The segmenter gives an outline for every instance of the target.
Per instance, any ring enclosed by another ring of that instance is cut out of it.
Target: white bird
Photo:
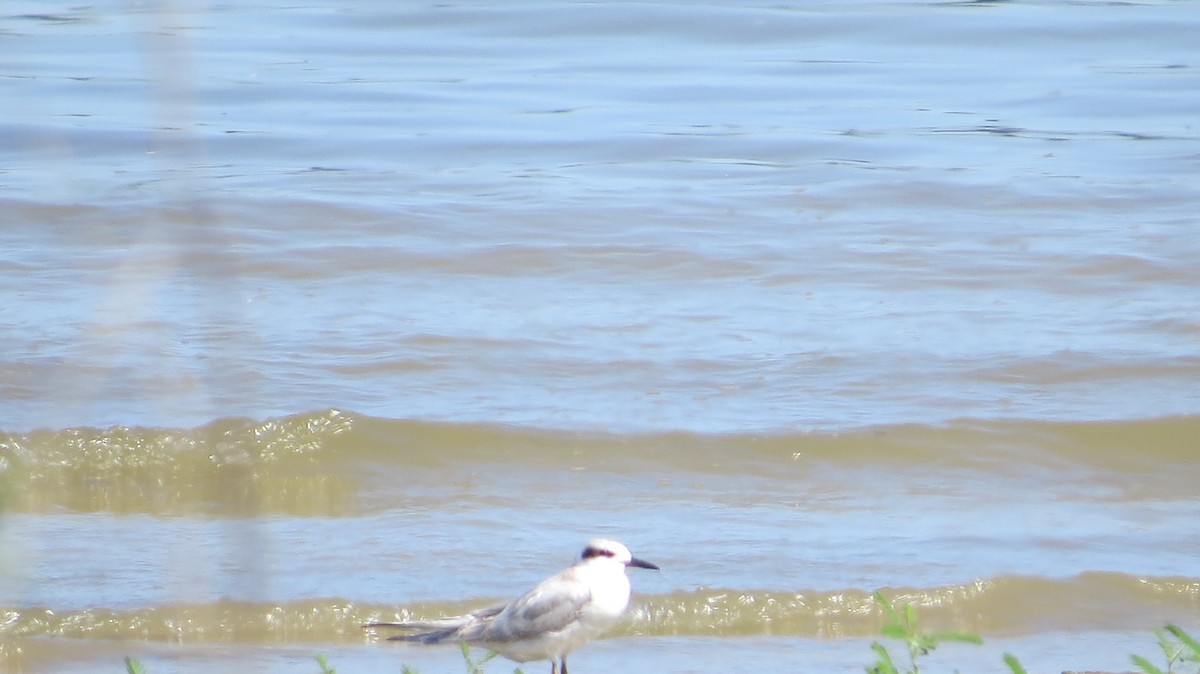
[[[575,649],[612,627],[626,610],[630,596],[630,583],[625,571],[629,566],[658,570],[659,566],[633,557],[624,544],[612,540],[596,539],[588,543],[577,563],[544,580],[522,596],[510,602],[472,612],[467,615],[430,621],[366,624],[363,628],[396,628],[420,631],[415,634],[390,637],[394,641],[412,641],[430,644],[444,642],[465,643],[486,648],[519,663],[547,659],[551,661],[551,674],[568,674],[566,658]]]

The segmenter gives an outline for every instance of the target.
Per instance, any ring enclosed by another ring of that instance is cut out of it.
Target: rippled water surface
[[[595,533],[619,538],[664,571],[637,574],[630,622],[573,658],[573,669],[862,671],[881,619],[870,598],[877,588],[918,604],[933,626],[979,631],[988,643],[945,652],[947,671],[1004,671],[999,654],[1015,651],[1032,671],[1129,669],[1129,652],[1156,653],[1151,629],[1171,620],[1200,632],[1200,421],[1200,70],[1200,7],[1192,2],[487,3],[175,4],[71,5],[15,0],[0,7],[0,416],[1,662],[12,671],[120,671],[123,655],[142,657],[152,672],[313,670],[312,654],[326,653],[339,671],[459,670],[458,652],[376,644],[357,627],[363,621],[456,612],[514,594],[568,562]]]

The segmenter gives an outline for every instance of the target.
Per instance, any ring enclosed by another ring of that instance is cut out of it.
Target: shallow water
[[[862,2],[785,5],[666,3],[445,5],[195,5],[63,6],[17,0],[0,7],[0,337],[0,441],[2,661],[12,671],[119,671],[123,654],[142,656],[151,672],[316,669],[309,657],[324,652],[343,673],[415,664],[424,671],[459,670],[458,652],[378,646],[356,627],[367,619],[457,611],[511,595],[570,561],[589,536],[613,535],[664,570],[635,576],[636,608],[616,636],[574,655],[575,669],[861,671],[880,619],[869,598],[880,587],[917,604],[933,625],[979,631],[989,644],[951,652],[947,666],[986,672],[1010,649],[1035,671],[1127,669],[1129,652],[1155,653],[1151,629],[1169,620],[1199,630],[1200,269],[1197,8],[1193,3]]]
[[[719,638],[717,644],[767,638],[816,640],[822,659],[876,633],[882,621],[870,595],[876,590],[918,606],[930,626],[970,630],[1032,648],[1049,634],[1069,634],[1084,653],[1060,668],[1080,667],[1099,658],[1090,641],[1101,634],[1122,644],[1150,638],[1149,628],[1168,621],[1191,626],[1200,607],[1193,466],[1197,418],[1101,423],[972,422],[942,427],[896,426],[832,434],[610,434],[387,420],[331,411],[261,423],[231,420],[192,430],[86,429],[9,436],[3,447],[12,486],[3,528],[6,573],[0,583],[9,633],[32,669],[44,637],[137,644],[242,644],[253,663],[272,656],[274,644],[326,652],[336,644],[346,667],[367,666],[378,657],[350,647],[370,643],[357,625],[372,621],[454,614],[511,596],[566,563],[591,534],[620,536],[663,572],[635,572],[636,606],[617,636]],[[147,650],[180,668],[220,666],[242,649]],[[793,647],[783,642],[764,651],[778,665]],[[445,662],[453,656],[405,653],[408,662]],[[668,659],[663,665],[689,672],[695,663]],[[1124,656],[1100,668],[1125,667]]]

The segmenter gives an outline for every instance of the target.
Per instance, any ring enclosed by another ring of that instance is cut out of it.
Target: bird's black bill
[[[661,570],[658,566],[652,563],[636,558],[631,558],[628,566],[654,570]]]

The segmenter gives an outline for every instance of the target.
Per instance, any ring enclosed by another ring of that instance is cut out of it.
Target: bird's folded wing
[[[591,599],[591,593],[587,586],[573,578],[559,575],[546,581],[505,607],[496,619],[483,621],[467,627],[461,632],[464,637],[481,639],[487,641],[509,641],[536,637],[561,630],[575,621],[581,610]]]

